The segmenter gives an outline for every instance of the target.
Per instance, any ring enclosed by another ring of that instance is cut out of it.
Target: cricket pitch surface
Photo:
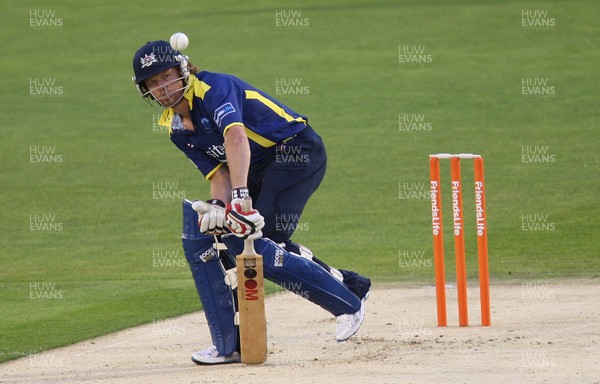
[[[544,280],[491,285],[492,327],[479,327],[478,287],[469,285],[469,327],[457,327],[456,289],[448,285],[448,328],[436,327],[435,287],[410,284],[375,285],[367,302],[365,322],[357,334],[347,341],[339,343],[334,340],[335,319],[322,309],[294,294],[280,291],[268,297],[266,302],[268,329],[268,361],[255,367],[236,364],[213,366],[197,366],[189,360],[193,351],[209,347],[210,338],[203,312],[198,312],[129,329],[66,347],[31,355],[0,365],[0,383],[261,383],[405,383],[561,383],[600,383],[600,280]]]

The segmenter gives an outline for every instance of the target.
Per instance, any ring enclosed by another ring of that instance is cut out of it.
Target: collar
[[[194,89],[196,84],[198,81],[195,75],[190,75],[188,78],[188,88],[184,95],[184,98],[188,101],[190,110],[192,110],[193,106]]]

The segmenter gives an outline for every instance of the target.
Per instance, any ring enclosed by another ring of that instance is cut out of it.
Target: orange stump
[[[430,187],[432,210],[432,228],[434,252],[434,263],[436,290],[437,310],[437,316],[438,326],[447,326],[447,321],[445,278],[444,247],[442,220],[441,189],[440,182],[440,174],[439,159],[434,157],[430,157]]]
[[[441,153],[430,156],[430,188],[432,212],[432,228],[438,326],[447,326],[444,248],[442,216],[440,159],[450,159],[452,209],[456,272],[456,279],[458,302],[459,326],[468,326],[467,276],[465,242],[464,238],[465,230],[464,226],[461,170],[460,159],[473,159],[474,165],[475,203],[479,275],[481,310],[481,326],[491,326],[489,282],[487,224],[483,158],[479,155],[465,153],[457,154]]]
[[[460,160],[457,156],[450,159],[451,165],[452,204],[453,218],[453,226],[455,253],[456,275],[456,279],[458,302],[459,326],[468,326],[467,280],[466,273],[466,264],[464,240],[464,227],[461,180]]]
[[[481,312],[481,326],[491,326],[489,283],[488,252],[487,222],[486,217],[486,207],[483,158],[475,158],[474,163],[475,202],[476,210],[476,222],[477,232],[478,254],[480,294]]]

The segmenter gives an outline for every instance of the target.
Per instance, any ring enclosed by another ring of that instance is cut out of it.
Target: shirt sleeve
[[[244,91],[241,86],[232,79],[224,76],[217,77],[218,86],[212,87],[205,97],[204,103],[213,114],[213,119],[215,123],[224,135],[229,127],[235,124],[243,124],[243,109]]]

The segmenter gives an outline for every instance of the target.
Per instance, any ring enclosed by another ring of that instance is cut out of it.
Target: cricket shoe
[[[360,310],[353,314],[344,314],[337,317],[336,322],[336,335],[335,337],[338,342],[345,341],[356,333],[359,329],[364,321],[365,313],[365,303],[368,298],[369,294],[368,291],[361,301],[361,305]]]
[[[240,361],[240,353],[236,352],[229,356],[221,356],[214,345],[212,347],[206,350],[196,352],[192,355],[191,360],[195,363],[199,365],[207,365],[222,364],[239,363]]]

